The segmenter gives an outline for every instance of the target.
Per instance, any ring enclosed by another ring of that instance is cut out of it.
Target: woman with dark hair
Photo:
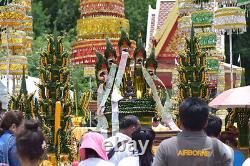
[[[23,116],[21,112],[17,111],[9,111],[5,113],[2,120],[0,124],[0,163],[4,163],[9,165],[12,166],[18,166],[21,164],[20,163],[16,154],[16,141],[15,134],[17,130],[17,128],[21,125],[23,120]]]
[[[96,132],[90,132],[85,134],[82,140],[79,152],[80,152],[80,155],[81,161],[79,164],[79,166],[114,166],[114,164],[108,161],[108,157],[103,145],[104,141],[104,137],[100,134]]]
[[[118,166],[127,166],[129,162],[129,165],[132,166],[151,166],[153,162],[154,156],[152,150],[153,145],[153,141],[155,137],[155,133],[152,129],[147,127],[143,127],[143,128],[136,130],[132,135],[132,140],[135,141],[136,145],[135,149],[134,150],[134,156],[124,158],[119,162]],[[143,146],[146,149],[142,149]]]
[[[24,126],[21,127],[17,133],[16,137],[16,141],[17,153],[20,159],[21,163],[22,166],[38,166],[39,164],[39,162],[44,154],[46,146],[44,135],[39,127],[38,122],[34,120],[27,120],[24,125]]]

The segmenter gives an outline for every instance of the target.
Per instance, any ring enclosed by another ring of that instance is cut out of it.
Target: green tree
[[[73,28],[76,28],[77,19],[81,18],[80,17],[80,13],[79,9],[80,5],[79,4],[79,0],[59,0],[58,9],[56,19],[56,26],[58,31],[65,31],[67,32]]]
[[[130,23],[130,39],[136,40],[138,33],[139,30],[141,32],[143,39],[143,41],[146,41],[147,25],[148,11],[148,7],[149,3],[153,8],[155,8],[156,2],[156,0],[125,0],[125,14]]]
[[[250,85],[250,57],[250,46],[249,48],[250,42],[250,18],[248,17],[246,17],[247,23],[247,32],[246,32],[242,34],[234,34],[232,38],[233,44],[233,49],[232,47],[233,55],[233,64],[236,65],[240,66],[240,64],[238,61],[239,54],[241,57],[241,64],[245,69],[245,83],[246,85]],[[225,48],[226,62],[229,63],[230,63],[229,44],[229,37],[230,36],[226,35],[225,40]]]
[[[50,23],[50,14],[48,14],[48,10],[44,9],[41,1],[36,1],[32,2],[32,10],[33,22],[33,26],[34,38],[35,38],[44,34],[48,33],[48,26]]]

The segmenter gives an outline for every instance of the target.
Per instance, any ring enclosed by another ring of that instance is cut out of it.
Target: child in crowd
[[[21,162],[21,166],[38,166],[41,159],[45,152],[46,145],[44,136],[40,128],[39,127],[38,122],[34,120],[27,120],[24,125],[24,126],[21,127],[17,133],[16,140],[17,152]]]
[[[127,166],[128,164],[128,162],[130,166],[151,166],[153,162],[154,156],[152,150],[153,145],[153,141],[155,137],[155,132],[150,128],[145,128],[139,129],[132,134],[132,140],[136,142],[135,153],[133,156],[124,158],[119,162],[118,166]],[[142,144],[145,149],[143,151],[142,146]]]

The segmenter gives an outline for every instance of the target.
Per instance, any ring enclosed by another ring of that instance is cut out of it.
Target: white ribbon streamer
[[[150,75],[144,67],[142,67],[142,69],[143,75],[147,83],[152,90],[153,94],[153,99],[155,100],[157,109],[160,113],[163,121],[168,124],[169,127],[173,130],[179,130],[179,129],[174,122],[171,115],[170,110],[171,105],[169,97],[167,91],[166,92],[167,96],[166,101],[163,108],[160,98],[158,94],[157,89]]]
[[[115,80],[113,90],[111,97],[112,111],[112,135],[115,135],[119,130],[119,113],[118,102],[123,98],[120,94],[119,89],[122,82],[123,74],[124,76],[125,69],[127,62],[128,57],[129,55],[128,53],[123,51],[121,57],[121,58],[118,69]]]

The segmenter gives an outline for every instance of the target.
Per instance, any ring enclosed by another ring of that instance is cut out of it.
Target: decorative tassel
[[[61,72],[60,75],[60,80],[62,83],[62,77],[63,77]]]
[[[196,81],[196,76],[194,71],[193,74],[194,81]]]
[[[50,41],[48,44],[48,53],[50,53],[51,47]]]
[[[48,63],[47,61],[47,57],[45,57],[44,60],[46,67]]]
[[[63,67],[66,66],[65,63],[65,58],[62,58],[62,65]]]
[[[63,46],[61,42],[59,45],[59,47],[61,56],[62,56],[63,50]]]
[[[50,80],[52,80],[52,72],[50,72]]]
[[[186,75],[184,73],[183,76],[184,82],[187,82]]]
[[[55,65],[57,60],[55,54],[53,57],[53,62]]]
[[[44,111],[43,112],[43,107],[44,106],[40,107],[40,112],[43,113]]]
[[[202,73],[202,82],[205,82],[205,73]]]
[[[183,67],[183,61],[181,57],[179,60],[179,62],[181,67]]]
[[[34,107],[34,102],[32,100],[31,104],[31,108],[32,118],[35,118]]]
[[[193,89],[189,88],[189,93],[190,95],[188,96],[192,97],[192,90]]]
[[[61,106],[61,102],[59,101],[56,102],[55,111],[55,126],[54,135],[55,133],[54,139],[54,143],[56,146],[56,141],[58,136],[57,134],[60,127],[61,115],[62,108]],[[58,146],[59,144],[59,138],[58,140]]]
[[[64,65],[68,65],[68,58],[66,58],[66,64]]]

